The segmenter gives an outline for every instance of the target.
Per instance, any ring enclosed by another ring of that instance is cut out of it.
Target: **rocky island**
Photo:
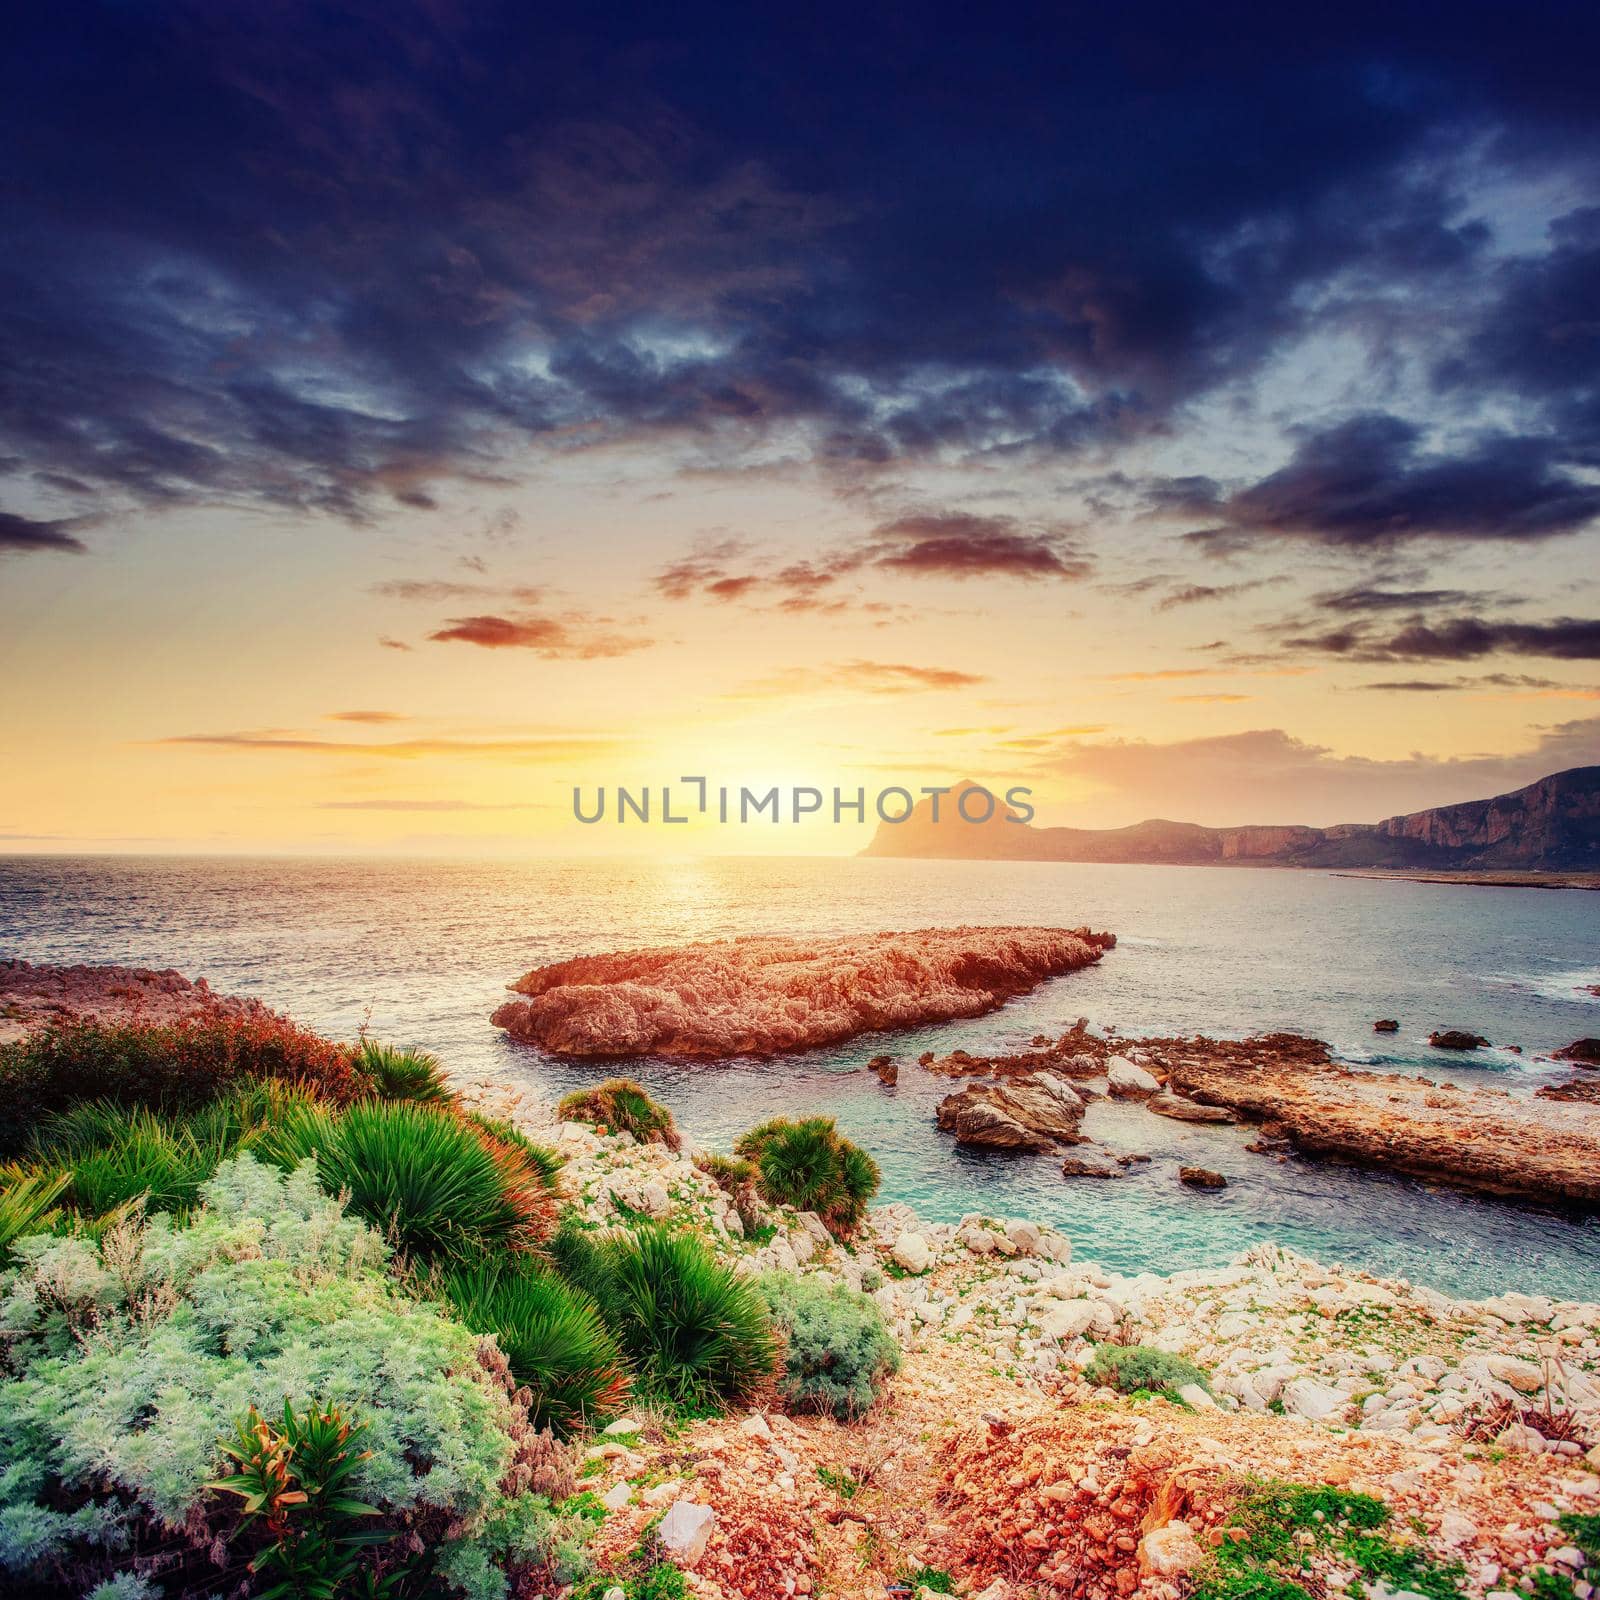
[[[1049,980],[1093,964],[1117,942],[1110,933],[1040,927],[964,927],[815,940],[769,936],[585,956],[533,969],[510,987],[522,997],[498,1007],[491,1020],[511,1034],[557,1054],[597,1058],[645,1055],[706,1059],[768,1054],[841,1042],[857,1035],[979,1016]]]

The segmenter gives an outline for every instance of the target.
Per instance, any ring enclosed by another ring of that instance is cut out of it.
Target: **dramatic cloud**
[[[78,514],[111,505],[243,504],[374,520],[393,507],[429,511],[458,483],[491,490],[535,470],[544,455],[670,441],[714,464],[801,462],[846,483],[902,465],[1063,458],[1168,436],[1196,400],[1246,389],[1312,329],[1442,346],[1416,298],[1451,298],[1487,257],[1492,231],[1470,199],[1471,150],[1495,153],[1530,190],[1593,159],[1592,14],[1541,29],[1502,7],[1436,18],[1332,14],[1309,39],[1292,17],[1250,16],[1250,48],[1220,50],[1211,14],[1174,5],[1131,32],[1120,17],[1087,13],[997,32],[959,16],[911,33],[892,11],[677,8],[667,23],[636,17],[626,49],[600,20],[509,5],[355,0],[336,14],[303,0],[262,8],[88,6],[32,7],[13,30],[0,76],[0,130],[10,157],[0,285],[0,448],[10,473]],[[1220,527],[1251,538],[1279,527],[1338,544],[1384,543],[1417,526],[1470,537],[1542,537],[1590,514],[1544,433],[1594,434],[1583,298],[1594,232],[1578,218],[1545,250],[1501,267],[1499,314],[1458,340],[1436,382],[1471,406],[1538,400],[1541,426],[1440,457],[1401,440],[1356,442],[1353,491],[1313,452],[1278,482],[1223,499]],[[899,548],[904,570],[1071,577],[1076,557],[1051,545],[934,531]],[[1506,483],[1475,513],[1467,490],[1493,474]]]
[[[88,547],[69,530],[82,524],[82,519],[37,520],[0,510],[0,552],[60,552],[85,553]]]
[[[1028,527],[1012,517],[945,512],[904,515],[876,526],[869,540],[866,558],[874,567],[921,576],[960,578],[997,575],[1027,579],[1082,579],[1092,571],[1091,561],[1071,544],[1065,530]]]
[[[465,643],[488,649],[526,649],[550,658],[594,659],[615,657],[649,647],[654,641],[595,631],[584,624],[565,619],[535,615],[509,616],[482,614],[451,619],[446,626],[428,635],[430,641]]]
[[[1488,434],[1454,453],[1425,449],[1420,427],[1395,415],[1365,414],[1303,438],[1287,465],[1250,487],[1210,500],[1194,498],[1185,509],[1216,518],[1216,525],[1187,535],[1188,540],[1219,554],[1234,553],[1260,540],[1299,539],[1343,549],[1384,549],[1414,539],[1531,541],[1580,532],[1600,517],[1600,484],[1579,479],[1562,466],[1560,446],[1546,435]]]
[[[1286,648],[1352,658],[1364,662],[1401,661],[1465,661],[1500,654],[1571,660],[1600,660],[1600,620],[1568,618],[1529,623],[1486,620],[1476,616],[1458,616],[1431,622],[1416,617],[1387,635],[1362,622],[1319,634],[1292,635],[1285,640]]]

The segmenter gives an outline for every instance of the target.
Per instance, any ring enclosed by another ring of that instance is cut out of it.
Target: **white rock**
[[[1198,1383],[1191,1382],[1180,1387],[1177,1391],[1179,1397],[1197,1410],[1216,1409],[1216,1402],[1210,1393]]]
[[[636,1419],[630,1416],[625,1416],[610,1423],[603,1431],[604,1436],[615,1436],[627,1434],[637,1434],[641,1432],[642,1424]]]
[[[1062,1302],[1044,1313],[1039,1323],[1041,1337],[1064,1341],[1082,1336],[1095,1323],[1099,1310],[1099,1303],[1086,1299]]]
[[[1195,1569],[1204,1560],[1204,1553],[1189,1524],[1181,1520],[1175,1520],[1146,1534],[1138,1547],[1140,1567],[1147,1572],[1162,1576],[1180,1575]]]
[[[1108,1088],[1112,1096],[1122,1098],[1142,1098],[1154,1095],[1160,1091],[1161,1085],[1154,1076],[1125,1057],[1113,1056],[1106,1062]]]
[[[928,1269],[933,1260],[932,1253],[925,1238],[921,1234],[913,1232],[902,1232],[896,1240],[891,1253],[895,1262],[905,1270],[912,1273],[920,1273]]]
[[[1034,1223],[1023,1220],[1009,1221],[1006,1228],[1006,1237],[1016,1248],[1018,1253],[1024,1255],[1038,1255],[1042,1237],[1041,1229]]]
[[[621,1480],[600,1497],[601,1503],[608,1511],[621,1510],[629,1504],[632,1496],[632,1485],[626,1480]]]
[[[1347,1402],[1347,1396],[1338,1390],[1305,1377],[1284,1385],[1282,1399],[1286,1411],[1313,1421],[1321,1421],[1343,1410]]]
[[[709,1505],[679,1499],[675,1502],[657,1528],[657,1537],[663,1552],[680,1566],[692,1567],[703,1554],[716,1522],[716,1514]]]

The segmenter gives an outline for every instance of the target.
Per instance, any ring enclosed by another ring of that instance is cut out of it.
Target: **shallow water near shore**
[[[1079,1254],[1124,1272],[1214,1266],[1268,1238],[1317,1257],[1474,1296],[1512,1287],[1600,1301],[1600,1219],[1581,1220],[1295,1158],[1283,1163],[1245,1153],[1246,1132],[1176,1124],[1125,1105],[1092,1108],[1086,1131],[1113,1147],[1154,1157],[1120,1181],[1062,1180],[1058,1160],[965,1153],[933,1128],[933,1107],[951,1085],[914,1067],[921,1050],[1014,1048],[1082,1017],[1129,1034],[1205,1032],[1226,1037],[1284,1028],[1324,1037],[1345,1060],[1526,1093],[1567,1073],[1532,1057],[1600,1029],[1600,899],[1583,891],[1471,888],[1277,870],[841,859],[441,862],[139,858],[14,858],[0,862],[0,956],[175,967],[227,991],[255,995],[316,1029],[348,1037],[366,1021],[377,1036],[433,1049],[460,1074],[500,1076],[552,1097],[611,1069],[550,1060],[488,1024],[507,984],[531,966],[584,952],[765,932],[833,934],[973,923],[1086,924],[1116,932],[1120,945],[1095,968],[1061,979],[987,1017],[767,1062],[627,1064],[701,1144],[725,1149],[737,1133],[768,1115],[828,1112],[881,1163],[884,1200],[907,1200],[932,1221],[976,1211],[1047,1219],[1072,1237]],[[1425,1037],[1436,1027],[1467,1027],[1505,1046],[1462,1059],[1430,1050]],[[1175,1178],[1180,1161],[1216,1167],[1231,1179],[1222,1193],[1189,1192]],[[888,1090],[859,1068],[880,1051],[902,1062],[899,1087]],[[1398,1035],[1373,1035],[1378,1016],[1400,1019]]]

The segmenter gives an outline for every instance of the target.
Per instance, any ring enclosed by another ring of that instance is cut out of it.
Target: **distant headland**
[[[1166,820],[1148,820],[1118,829],[1039,827],[1012,817],[998,804],[986,822],[965,821],[956,802],[963,791],[977,786],[965,781],[944,795],[935,820],[935,800],[923,800],[903,823],[882,823],[864,852],[866,856],[1155,864],[1283,866],[1461,874],[1600,874],[1600,766],[1586,766],[1551,775],[1509,794],[1391,817],[1375,823],[1346,823],[1323,828],[1304,825],[1253,825],[1217,828]]]

